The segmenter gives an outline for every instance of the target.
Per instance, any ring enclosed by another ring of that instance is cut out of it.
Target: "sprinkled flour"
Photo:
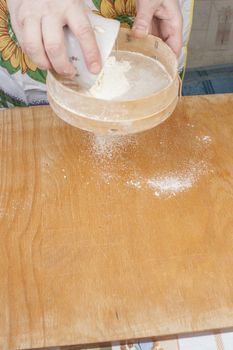
[[[158,198],[165,199],[172,198],[191,189],[199,180],[202,177],[212,173],[208,163],[207,150],[212,140],[211,136],[207,135],[195,135],[195,131],[191,131],[193,135],[190,139],[189,135],[190,131],[185,135],[186,130],[182,129],[177,129],[180,133],[179,140],[181,135],[187,138],[187,142],[183,141],[189,151],[179,153],[179,162],[173,162],[173,153],[170,148],[177,147],[177,151],[180,146],[174,138],[166,138],[166,141],[160,137],[154,139],[149,143],[147,149],[141,147],[145,142],[146,134],[138,135],[119,136],[109,135],[91,135],[90,137],[92,152],[99,173],[104,183],[108,185],[114,182],[124,183],[127,187],[132,188],[138,191],[150,191],[152,195]],[[146,166],[141,168],[141,159]]]
[[[135,136],[129,136],[131,135],[126,136],[108,135],[91,135],[91,138],[92,148],[95,154],[98,158],[107,159],[108,159],[112,158],[114,154],[122,152],[122,151],[127,145],[132,144],[133,144],[135,140]]]
[[[131,179],[126,182],[127,186],[132,187],[139,189],[143,188],[152,190],[156,197],[169,198],[175,196],[179,193],[186,191],[192,187],[197,180],[208,172],[207,168],[207,164],[204,162],[200,162],[198,163],[190,164],[182,170],[161,174],[156,174],[152,177],[146,178],[140,177],[136,179]]]
[[[166,194],[174,195],[179,192],[182,192],[187,189],[191,187],[192,187],[193,182],[193,178],[191,177],[179,176],[175,174],[171,174],[169,175],[165,175],[163,178],[162,176],[157,178],[148,179],[147,182],[148,187],[154,190],[156,192],[154,192],[156,196],[160,196],[162,194],[168,195]]]
[[[203,135],[205,136],[196,136],[196,139],[205,143],[210,143],[211,141],[211,137],[207,135]]]

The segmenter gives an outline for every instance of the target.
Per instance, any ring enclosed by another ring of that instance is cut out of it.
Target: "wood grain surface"
[[[206,330],[233,326],[233,95],[220,95],[209,97],[191,97],[183,98],[171,118],[153,130],[134,136],[112,140],[104,140],[67,125],[54,115],[49,107],[4,110],[0,112],[0,350],[33,348],[49,346],[93,343]]]

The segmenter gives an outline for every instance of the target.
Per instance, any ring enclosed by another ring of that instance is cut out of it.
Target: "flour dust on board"
[[[195,185],[199,181],[213,172],[210,163],[212,155],[209,146],[213,141],[210,135],[203,135],[196,131],[195,125],[188,123],[184,126],[180,127],[179,119],[174,120],[170,119],[168,123],[165,123],[153,130],[139,134],[123,136],[99,135],[89,135],[90,149],[95,165],[96,173],[102,178],[103,184],[107,185],[118,182],[120,186],[136,191],[140,194],[140,191],[150,191],[155,198],[162,199],[171,199],[182,193],[188,193]]]

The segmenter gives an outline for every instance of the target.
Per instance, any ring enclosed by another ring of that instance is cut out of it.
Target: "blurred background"
[[[188,49],[188,58],[183,90],[183,95],[220,93],[233,92],[233,0],[195,0],[194,7],[193,24]]]

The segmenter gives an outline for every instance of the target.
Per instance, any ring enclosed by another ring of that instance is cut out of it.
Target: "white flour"
[[[117,61],[115,57],[111,55],[106,62],[103,70],[98,79],[94,85],[89,91],[89,92],[93,97],[108,100],[112,100],[118,98],[126,93],[130,88],[130,84],[125,74],[130,70],[130,62],[126,61]]]
[[[204,162],[200,162],[198,163],[191,164],[186,168],[182,170],[168,173],[160,174],[159,173],[152,177],[147,178],[139,177],[135,179],[128,180],[126,183],[128,187],[132,187],[136,189],[140,189],[142,188],[152,190],[155,197],[169,198],[173,197],[180,193],[184,192],[191,188],[194,184],[200,177],[208,173],[207,164]]]
[[[152,95],[168,86],[171,81],[171,78],[161,63],[154,59],[138,53],[123,51],[117,51],[117,53],[113,53],[108,59],[105,64],[101,74],[92,88],[87,91],[80,91],[83,93],[96,98],[106,100],[130,100],[137,99]]]
[[[128,145],[133,143],[135,139],[135,137],[130,135],[126,136],[100,135],[92,135],[91,138],[92,148],[95,154],[98,158],[104,159],[106,160],[112,158],[114,154],[122,152],[123,149]]]
[[[147,184],[149,188],[153,189],[156,196],[160,196],[163,194],[168,195],[172,195],[172,196],[187,189],[191,187],[194,181],[193,176],[192,177],[188,176],[179,176],[175,174],[169,174],[171,175],[167,175],[156,178],[149,179],[147,180]]]
[[[211,141],[211,137],[207,135],[203,135],[205,136],[196,136],[196,139],[199,141],[206,143],[210,143]]]
[[[152,195],[158,198],[165,199],[172,198],[191,189],[200,178],[212,172],[209,168],[208,161],[202,158],[203,151],[207,149],[212,140],[209,135],[194,135],[191,142],[190,150],[196,148],[196,154],[192,153],[186,158],[180,159],[180,164],[175,165],[170,168],[162,170],[157,168],[155,162],[155,169],[149,166],[146,174],[138,165],[136,156],[135,160],[130,156],[131,161],[127,160],[127,155],[137,154],[140,150],[139,138],[137,135],[125,136],[100,136],[92,135],[91,140],[92,152],[104,183],[107,184],[118,181],[124,181],[126,186],[136,190],[150,191]],[[168,159],[169,148],[167,148],[168,142],[162,141],[158,141],[160,146],[157,148],[158,158],[163,159],[165,154]],[[146,164],[150,164],[148,156],[145,160]],[[122,174],[127,174],[127,177],[122,176]],[[151,161],[154,157],[151,153]]]

